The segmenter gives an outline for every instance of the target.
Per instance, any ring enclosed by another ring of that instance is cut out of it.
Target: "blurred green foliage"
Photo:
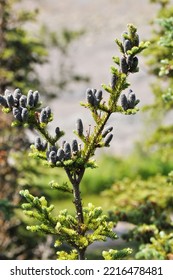
[[[114,202],[114,209],[128,210],[132,211],[134,208],[134,213],[139,210],[133,207],[140,207],[141,204],[149,203],[157,204],[157,206],[163,208],[161,209],[167,208],[167,210],[172,207],[173,198],[172,189],[172,184],[167,182],[167,177],[160,175],[156,175],[151,177],[146,180],[139,178],[134,179],[126,178],[113,184],[113,186],[107,191],[105,191],[101,194],[105,196],[111,201]],[[133,223],[135,220],[135,216],[134,219],[132,215]],[[141,222],[141,218],[138,220]],[[145,222],[148,220],[144,220]]]
[[[136,259],[148,260],[152,259],[153,260],[172,260],[173,258],[173,235],[172,233],[168,234],[166,234],[163,232],[162,231],[160,232],[157,231],[155,235],[155,236],[150,238],[150,244],[144,244],[140,246],[140,250],[139,251],[136,255]]]
[[[165,160],[161,157],[159,152],[153,152],[147,151],[146,147],[142,143],[138,143],[135,147],[133,152],[129,156],[125,158],[108,155],[101,156],[99,159],[99,165],[93,174],[91,170],[87,170],[86,174],[82,183],[82,189],[84,193],[99,193],[104,190],[110,188],[114,182],[122,180],[125,178],[129,178],[131,180],[135,180],[136,178],[140,178],[145,181],[145,180],[158,174],[167,176],[167,175],[173,168],[173,164],[172,160]]]
[[[29,22],[33,22],[36,20],[38,11],[37,10],[30,12],[22,10],[18,11],[15,7],[15,4],[19,2],[19,0],[3,0],[0,4],[1,25],[0,30],[0,39],[1,43],[0,52],[0,57],[1,61],[0,68],[0,91],[2,92],[8,87],[12,86],[16,88],[20,87],[21,89],[33,87],[40,85],[38,78],[35,71],[35,65],[42,64],[46,62],[47,56],[48,54],[42,41],[36,37],[32,36],[24,29],[24,25]]]

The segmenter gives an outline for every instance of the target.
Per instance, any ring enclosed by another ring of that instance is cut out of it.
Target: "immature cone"
[[[25,122],[28,120],[28,112],[27,108],[23,108],[21,113],[22,121]]]
[[[114,89],[115,89],[115,88],[117,81],[117,76],[114,74],[113,73],[111,80],[111,88]]]
[[[138,64],[138,58],[137,57],[133,57],[132,63],[131,64],[130,71],[132,72],[136,71]]]
[[[40,137],[36,137],[35,140],[35,148],[40,151],[42,148],[42,143]]]
[[[79,136],[82,136],[83,134],[83,124],[81,119],[78,119],[76,123],[76,129]]]
[[[65,159],[67,160],[71,158],[71,149],[70,144],[66,142],[64,145],[64,149]]]
[[[113,130],[113,127],[109,126],[107,127],[103,130],[102,135],[103,138],[106,137],[107,134]]]
[[[49,156],[52,150],[53,151],[56,153],[57,153],[57,150],[56,146],[53,146],[49,147],[49,148],[46,153],[47,158],[49,161]]]
[[[78,150],[78,143],[76,139],[75,138],[72,142],[72,146],[71,144],[72,148],[72,152],[75,156],[77,154]]]
[[[128,108],[128,102],[127,98],[125,94],[122,94],[121,97],[121,104],[122,108],[126,111]]]
[[[34,91],[33,95],[34,103],[35,108],[39,102],[39,97],[40,99],[39,92],[38,91]]]
[[[127,58],[127,63],[129,68],[133,67],[132,66],[134,57],[132,55],[128,55]]]
[[[132,44],[130,40],[128,39],[127,38],[124,42],[124,49],[126,53],[129,49],[130,51],[132,47]]]
[[[47,123],[48,119],[46,110],[44,108],[41,110],[40,117],[40,122],[43,123]]]
[[[27,106],[31,108],[34,107],[34,102],[33,91],[31,90],[29,90],[27,96]]]
[[[19,90],[18,88],[14,90],[13,94],[14,102],[14,106],[18,107],[19,105],[19,100],[22,95],[21,90],[20,92],[20,88]]]
[[[102,99],[102,90],[97,90],[97,92],[95,94],[96,101],[99,103]]]
[[[13,108],[13,113],[14,119],[15,117],[18,121],[22,122],[21,111],[17,108]]]
[[[90,105],[94,106],[95,102],[95,97],[91,89],[87,89],[86,91],[86,95],[87,101]]]
[[[136,101],[136,97],[132,90],[130,90],[128,96],[128,107],[129,109],[133,109],[134,108],[136,104],[135,105]]]
[[[47,118],[50,118],[51,114],[51,109],[48,105],[45,109],[47,116]]]
[[[104,146],[109,146],[110,143],[113,137],[113,134],[108,134],[105,138],[104,144],[106,145]]]
[[[126,58],[124,57],[123,56],[120,60],[120,68],[122,73],[127,74],[128,72],[128,65],[126,61]]]
[[[61,148],[59,148],[57,152],[57,158],[60,162],[61,161],[64,159],[65,155],[64,150]]]
[[[27,97],[24,95],[22,95],[19,100],[19,102],[20,106],[25,108],[27,104]]]
[[[56,127],[55,130],[56,137],[60,137],[61,132],[60,134],[60,128],[58,127]]]
[[[57,160],[57,155],[55,151],[51,151],[49,154],[49,161],[54,164],[56,164]]]

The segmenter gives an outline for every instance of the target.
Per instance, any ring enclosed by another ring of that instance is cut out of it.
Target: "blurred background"
[[[130,87],[140,100],[139,106],[140,110],[136,115],[129,116],[118,114],[113,115],[108,123],[114,127],[114,136],[109,149],[105,148],[96,154],[97,162],[99,167],[95,170],[88,170],[82,184],[82,191],[84,204],[91,202],[97,206],[102,206],[119,227],[117,231],[121,234],[135,228],[126,238],[117,242],[116,246],[124,246],[124,242],[134,247],[135,252],[133,258],[138,252],[141,244],[150,244],[150,237],[157,235],[167,227],[168,231],[172,230],[172,222],[170,213],[172,213],[172,175],[168,177],[173,167],[172,158],[172,94],[171,90],[172,82],[172,44],[168,41],[173,39],[172,29],[173,1],[163,0],[66,0],[62,1],[44,0],[0,0],[0,94],[3,94],[6,88],[13,90],[19,87],[25,95],[29,89],[38,90],[43,99],[45,104],[50,106],[54,115],[54,122],[49,126],[52,133],[57,125],[65,132],[65,139],[71,142],[74,136],[73,132],[77,118],[81,118],[86,128],[92,123],[92,118],[85,108],[79,105],[84,100],[87,87],[101,89],[101,83],[109,84],[111,78],[110,67],[113,63],[112,56],[120,54],[115,42],[115,38],[121,39],[121,35],[126,29],[128,23],[132,23],[137,27],[139,36],[141,41],[152,41],[149,49],[139,56],[139,72],[129,76]],[[0,259],[55,259],[54,239],[50,236],[35,236],[26,230],[26,224],[30,223],[20,209],[21,199],[18,194],[20,189],[29,188],[34,195],[45,195],[55,206],[56,211],[66,208],[72,212],[70,197],[50,189],[49,180],[66,180],[64,173],[60,170],[48,170],[37,161],[28,157],[29,148],[36,135],[32,130],[11,129],[11,116],[0,113]],[[101,250],[99,243],[88,252],[88,258],[98,258],[97,251]],[[144,206],[153,216],[143,221],[140,215],[146,218]],[[173,249],[173,242],[164,258],[169,259]],[[166,71],[161,62],[164,58],[168,58]],[[151,248],[152,254],[149,248],[148,258],[152,258],[155,248]],[[163,96],[171,96],[166,105],[163,101]],[[161,19],[170,20],[164,24],[158,24]],[[138,213],[133,212],[136,207],[140,207]],[[120,211],[128,211],[124,217]],[[103,246],[112,246],[110,241]],[[165,39],[160,43],[161,38]],[[144,224],[148,226],[147,230]]]

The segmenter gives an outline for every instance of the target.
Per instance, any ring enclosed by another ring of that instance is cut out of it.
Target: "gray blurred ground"
[[[91,83],[86,87],[97,88],[101,88],[101,83],[109,83],[110,79],[110,73],[109,69],[112,64],[112,56],[119,53],[116,45],[113,39],[120,38],[128,23],[132,23],[138,27],[138,32],[141,40],[149,40],[151,35],[151,29],[150,22],[155,16],[159,6],[155,4],[150,4],[150,0],[65,0],[61,1],[51,0],[44,0],[30,1],[24,0],[24,4],[25,8],[39,7],[40,12],[38,21],[43,22],[49,26],[51,30],[58,32],[61,28],[66,27],[72,29],[82,29],[86,30],[86,34],[72,44],[70,51],[70,59],[74,64],[75,70],[80,73],[91,77]],[[58,100],[54,100],[51,105],[55,114],[55,118],[59,123],[54,123],[51,129],[53,129],[55,125],[59,125],[66,133],[66,138],[69,142],[73,136],[72,130],[75,129],[75,122],[78,117],[82,117],[86,130],[92,120],[88,111],[79,105],[79,101],[85,100],[85,92],[86,86],[79,84],[75,87],[75,93],[70,95],[63,92]],[[140,111],[136,116],[125,116],[117,114],[111,117],[109,124],[114,125],[114,137],[112,141],[111,147],[108,152],[114,153],[117,155],[128,154],[131,150],[135,141],[144,137],[143,115]],[[152,79],[147,73],[147,67],[144,58],[140,55],[140,72],[129,77],[131,87],[140,100],[139,108],[140,107],[151,102],[152,96],[150,86]],[[54,73],[56,79],[57,56],[56,58],[52,52],[51,59],[51,70],[49,65],[39,68],[39,73],[45,78],[49,72]]]

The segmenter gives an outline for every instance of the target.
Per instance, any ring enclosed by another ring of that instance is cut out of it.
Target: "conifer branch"
[[[39,137],[36,138],[34,145],[32,145],[32,156],[42,159],[46,162],[48,167],[55,168],[60,167],[64,169],[71,184],[71,188],[64,184],[60,185],[53,182],[50,185],[60,190],[69,192],[73,194],[76,216],[74,217],[68,214],[67,210],[62,211],[54,218],[52,214],[53,206],[49,206],[45,198],[40,198],[32,196],[28,191],[21,191],[21,195],[27,200],[27,204],[23,205],[25,212],[28,216],[33,217],[41,223],[27,228],[32,231],[38,231],[55,235],[57,239],[54,245],[59,246],[64,242],[68,243],[72,248],[69,254],[63,251],[58,253],[58,258],[69,259],[85,259],[85,252],[88,246],[96,240],[105,241],[107,237],[116,239],[117,237],[113,230],[114,222],[107,222],[107,216],[102,214],[102,209],[95,207],[91,204],[83,208],[80,185],[87,167],[94,168],[95,164],[92,158],[98,148],[105,147],[109,147],[113,137],[112,131],[114,127],[106,127],[107,122],[113,113],[134,114],[139,110],[135,107],[139,102],[132,90],[129,90],[128,95],[121,93],[130,86],[127,80],[130,73],[134,73],[138,71],[138,60],[137,55],[147,47],[148,43],[139,42],[139,38],[136,27],[129,23],[128,28],[128,32],[123,33],[123,40],[115,40],[118,46],[122,55],[120,58],[113,58],[114,62],[118,65],[119,68],[111,67],[111,72],[112,76],[110,85],[102,85],[102,87],[109,95],[108,102],[104,101],[102,90],[91,89],[87,89],[86,94],[87,103],[80,104],[89,109],[95,122],[95,125],[91,133],[91,125],[84,136],[84,129],[82,119],[77,120],[75,133],[83,143],[83,145],[79,144],[75,138],[71,144],[66,141],[60,146],[58,142],[64,134],[58,126],[55,130],[55,136],[52,137],[47,130],[47,124],[53,120],[53,115],[49,106],[45,107],[41,107],[39,93],[29,90],[26,97],[18,88],[13,92],[6,90],[4,96],[0,94],[0,104],[6,113],[12,112],[15,120],[11,125],[16,126],[32,127],[45,139],[44,141]],[[107,259],[117,259],[126,256],[131,252],[128,248],[122,251],[111,250],[102,254]]]

